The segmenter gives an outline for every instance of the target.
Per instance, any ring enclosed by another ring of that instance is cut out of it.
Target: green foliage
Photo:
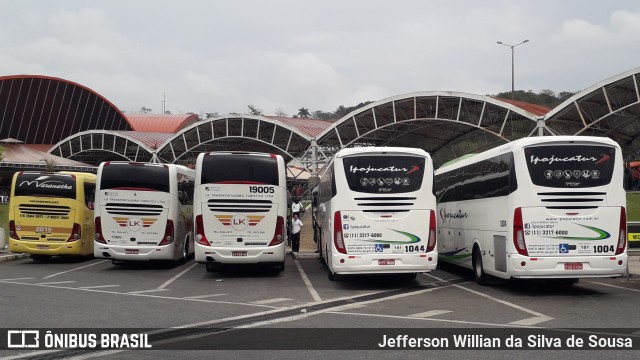
[[[303,107],[301,108],[300,108],[298,112],[298,116],[301,118],[309,118],[310,114],[309,109]]]
[[[0,146],[0,162],[3,161],[4,157],[4,153],[5,149],[3,146]]]
[[[640,221],[640,193],[627,193],[627,221]]]
[[[139,111],[142,114],[147,114],[152,112],[152,109],[150,108],[148,108],[144,106],[142,106]]]
[[[250,104],[246,106],[248,106],[249,112],[252,115],[263,115],[263,110],[253,105]]]

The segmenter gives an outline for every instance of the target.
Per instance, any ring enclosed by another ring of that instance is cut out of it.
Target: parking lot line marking
[[[194,262],[193,264],[186,269],[181,272],[165,282],[166,283],[161,284],[157,289],[159,290],[166,289],[164,288],[173,282],[183,275],[193,268],[199,264]]]
[[[82,289],[77,287],[73,287],[49,285],[38,285],[31,283],[13,282],[0,280],[0,283],[15,285],[30,286],[39,286],[65,290],[69,290],[93,292],[107,294],[125,296],[135,296],[157,298],[162,299],[186,301],[190,301],[208,303],[223,304],[245,306],[268,308],[277,311],[281,311],[281,308],[268,305],[262,305],[229,301],[224,301],[201,299],[191,299],[180,297],[165,296],[132,292],[128,293],[96,289]],[[157,289],[144,291],[144,292],[157,291]]]
[[[379,314],[358,313],[350,312],[339,312],[329,311],[326,313],[332,314],[349,315],[353,316],[386,318],[407,320],[426,321],[446,323],[450,323],[472,325],[486,326],[505,327],[512,327],[514,326],[509,324],[491,323],[470,321],[445,319],[431,318],[432,317],[425,318],[406,316],[389,315]],[[542,327],[530,326],[521,326],[523,327],[538,328]]]
[[[322,300],[321,298],[311,283],[308,277],[297,259],[295,259],[294,262],[304,282],[312,297],[315,303],[316,302],[321,302]]]
[[[55,282],[45,282],[33,284],[36,285],[49,285],[60,284],[73,283],[76,281],[59,281]]]
[[[535,316],[536,317],[554,319],[535,311],[507,301],[499,299],[487,294],[467,288],[458,284],[454,284],[455,287],[475,294],[510,307],[517,309]],[[443,280],[435,276],[428,274],[424,275],[431,277],[440,281],[443,281]]]
[[[201,295],[195,296],[185,297],[185,299],[202,299],[210,297],[224,296],[229,294],[210,294],[208,295]]]
[[[590,283],[596,284],[604,286],[608,286],[610,287],[622,289],[635,292],[640,292],[640,290],[628,288],[626,287],[614,285],[602,283],[598,282],[590,281]]]
[[[77,270],[92,266],[102,263],[107,261],[108,260],[103,260],[91,264],[68,270],[57,273],[45,277],[42,279],[47,279],[59,275]]]
[[[36,279],[33,277],[23,277],[25,278],[21,278],[5,279],[0,279],[2,281],[12,281],[27,280]]]
[[[551,320],[553,320],[553,318],[545,316],[541,317],[532,317],[512,322],[508,323],[511,325],[520,325],[529,326],[537,324]]]
[[[77,289],[94,289],[103,288],[114,287],[118,287],[121,285],[98,285],[96,286],[92,286],[80,287]]]
[[[127,292],[127,294],[143,294],[153,292],[167,291],[170,289],[149,289],[151,290],[147,290],[135,291]]]
[[[288,301],[293,299],[287,298],[272,298],[274,299],[269,299],[251,302],[252,304],[256,304],[261,305],[274,303],[279,302]]]
[[[431,311],[430,311],[409,315],[411,317],[425,318],[440,315],[452,312],[451,311],[443,310],[433,310]]]

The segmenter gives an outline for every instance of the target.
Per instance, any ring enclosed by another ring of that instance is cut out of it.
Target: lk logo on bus
[[[238,214],[234,215],[213,215],[225,226],[232,226],[236,230],[240,231],[245,229],[250,226],[255,226],[266,216],[255,215],[251,215]]]
[[[126,227],[130,230],[135,232],[143,228],[147,228],[154,224],[157,220],[157,218],[147,218],[129,217],[131,218],[123,217],[114,217],[113,219],[122,227]]]

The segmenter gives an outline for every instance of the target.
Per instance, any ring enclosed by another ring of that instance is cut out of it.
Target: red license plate
[[[378,261],[378,265],[395,265],[395,260],[393,259],[379,259]]]
[[[565,263],[564,266],[565,270],[582,270],[583,268],[583,264],[581,263]]]
[[[139,254],[139,249],[126,249],[125,252],[127,254]]]
[[[232,254],[232,256],[247,256],[247,252],[245,251],[233,251]]]
[[[40,250],[47,250],[49,249],[49,245],[37,245],[36,248]]]

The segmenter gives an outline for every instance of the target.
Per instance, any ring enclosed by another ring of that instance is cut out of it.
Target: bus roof
[[[342,149],[335,154],[335,158],[360,154],[377,153],[405,153],[418,155],[422,156],[429,157],[429,153],[424,150],[419,148],[399,147],[359,147],[357,148],[346,148]]]
[[[437,169],[435,173],[440,173],[446,171],[453,170],[466,165],[490,158],[504,153],[517,151],[525,147],[538,144],[553,143],[591,142],[606,145],[613,146],[619,149],[620,147],[618,143],[606,137],[584,136],[545,136],[539,137],[531,137],[519,139],[471,156],[463,156],[457,159],[447,162]]]

